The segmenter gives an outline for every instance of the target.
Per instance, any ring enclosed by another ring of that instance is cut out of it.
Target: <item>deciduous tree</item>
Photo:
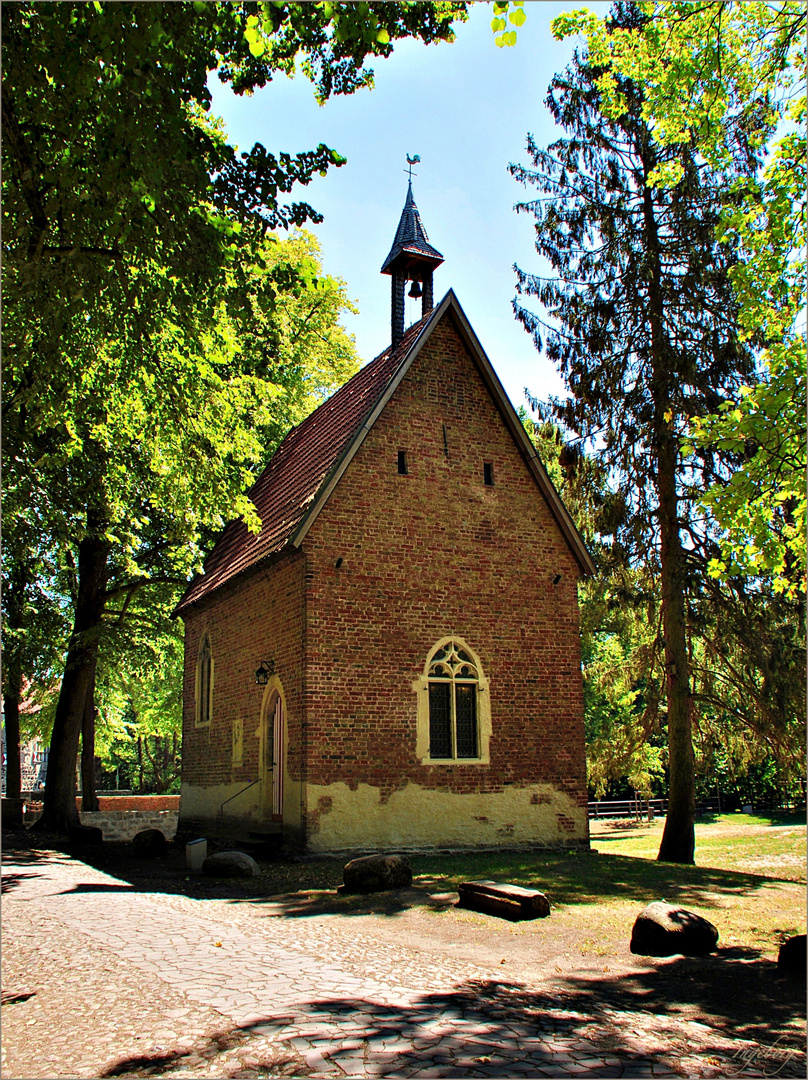
[[[40,476],[51,501],[37,510],[48,542],[74,558],[72,625],[51,743],[42,828],[64,829],[76,822],[73,765],[108,605],[129,606],[138,589],[184,579],[197,562],[205,531],[240,513],[255,527],[255,512],[243,492],[275,434],[352,362],[344,340],[319,373],[297,368],[278,297],[343,295],[316,279],[310,259],[290,258],[276,265],[268,229],[318,219],[306,203],[283,204],[293,185],[344,160],[326,146],[299,155],[273,154],[258,144],[240,156],[208,113],[207,75],[217,68],[243,93],[300,63],[322,98],[370,83],[365,58],[389,53],[396,38],[452,39],[451,21],[464,15],[464,4],[182,4],[22,3],[3,7],[4,453],[18,463],[21,487]],[[291,347],[291,359],[279,356],[279,341]]]

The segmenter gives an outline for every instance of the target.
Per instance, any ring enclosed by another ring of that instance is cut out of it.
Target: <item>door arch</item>
[[[283,795],[287,740],[286,725],[286,704],[282,685],[277,676],[273,676],[267,685],[262,702],[261,722],[258,730],[259,740],[261,792],[261,815],[264,820],[283,821]]]

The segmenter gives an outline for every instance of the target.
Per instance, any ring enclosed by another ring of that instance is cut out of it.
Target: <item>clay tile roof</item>
[[[412,193],[412,188],[410,182],[405,205],[399,223],[393,245],[381,269],[381,273],[392,272],[389,268],[401,253],[414,254],[426,257],[436,266],[443,262],[443,256],[430,244]]]
[[[175,609],[176,613],[207,596],[242,572],[282,550],[291,538],[324,484],[368,416],[384,393],[429,319],[428,315],[409,328],[395,350],[388,348],[363,368],[285,437],[249,493],[262,522],[260,534],[250,533],[242,519],[230,522],[224,529],[204,563],[204,570],[194,578]]]

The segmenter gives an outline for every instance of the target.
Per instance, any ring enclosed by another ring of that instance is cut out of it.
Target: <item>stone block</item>
[[[141,858],[152,858],[165,854],[167,847],[167,839],[159,829],[151,828],[142,830],[135,834],[131,841],[135,854]]]
[[[186,865],[189,870],[200,871],[207,857],[207,839],[203,838],[199,838],[188,842],[185,847],[186,857]]]
[[[458,906],[464,908],[515,921],[547,917],[550,913],[550,905],[547,896],[538,890],[527,889],[516,885],[485,880],[460,883]]]

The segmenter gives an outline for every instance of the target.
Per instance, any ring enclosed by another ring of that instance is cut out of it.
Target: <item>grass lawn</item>
[[[663,823],[593,822],[592,853],[574,855],[548,852],[415,857],[412,861],[418,884],[426,886],[432,894],[454,892],[462,879],[489,878],[537,887],[550,897],[555,923],[576,924],[583,933],[581,955],[607,956],[613,953],[617,939],[625,941],[641,905],[661,899],[696,910],[718,926],[722,945],[746,948],[775,958],[780,944],[789,935],[805,932],[806,832],[805,820],[728,814],[700,821],[696,827],[696,867],[656,862]]]
[[[790,814],[750,815],[739,813],[704,816],[696,823],[696,865],[715,869],[753,873],[806,882],[806,817]],[[664,824],[664,818],[657,818],[652,824],[624,820],[591,822],[592,846],[602,853],[656,859]]]

